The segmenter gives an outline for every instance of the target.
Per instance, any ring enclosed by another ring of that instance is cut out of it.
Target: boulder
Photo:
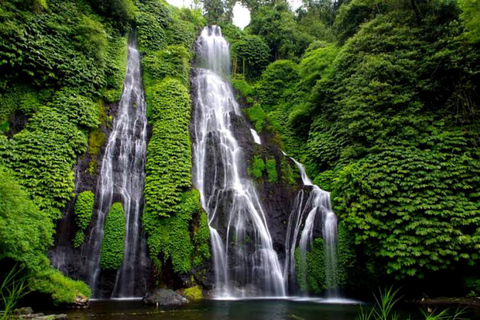
[[[159,306],[180,306],[189,302],[186,298],[177,293],[172,290],[168,289],[155,289],[151,292],[148,292],[143,299],[144,304],[151,304]]]

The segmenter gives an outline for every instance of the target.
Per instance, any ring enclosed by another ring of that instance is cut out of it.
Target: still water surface
[[[265,300],[248,300],[230,301],[208,300],[191,303],[186,306],[168,309],[145,305],[140,301],[93,301],[89,310],[72,310],[64,311],[71,320],[141,320],[145,319],[162,320],[182,319],[189,320],[275,320],[279,319],[306,320],[312,319],[319,320],[354,320],[360,309],[360,305],[356,303],[323,303],[326,301],[276,300],[263,299]],[[410,314],[412,320],[421,319],[418,305],[398,310],[401,320],[407,319]],[[470,310],[469,314],[464,315],[463,319],[480,319],[480,310]]]

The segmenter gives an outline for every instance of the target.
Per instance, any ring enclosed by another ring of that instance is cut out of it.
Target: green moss
[[[276,165],[276,160],[274,159],[267,159],[265,166],[266,168],[268,179],[269,182],[272,183],[276,183],[278,180],[278,175]]]
[[[116,270],[122,266],[123,258],[125,235],[125,215],[122,203],[116,202],[111,207],[105,221],[104,234],[100,255],[100,268],[106,270]]]
[[[60,271],[53,269],[48,269],[38,273],[30,279],[30,288],[35,291],[48,294],[52,296],[53,302],[55,305],[75,303],[77,297],[89,299],[91,294],[89,287],[83,281],[73,280],[64,276]]]
[[[104,146],[106,140],[106,136],[104,132],[99,129],[94,129],[96,130],[91,131],[88,139],[88,153],[90,156],[90,160],[88,164],[88,172],[92,174],[96,173],[98,166],[97,162],[97,158],[100,153],[101,148]]]
[[[265,163],[262,158],[263,157],[255,155],[252,162],[251,166],[248,169],[248,173],[257,179],[261,179],[263,176],[263,172],[265,169]]]
[[[184,290],[184,296],[188,298],[189,300],[194,301],[203,299],[202,290],[200,286],[193,286],[195,287],[191,287]]]

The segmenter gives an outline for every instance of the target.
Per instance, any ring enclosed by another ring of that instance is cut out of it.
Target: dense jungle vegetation
[[[73,200],[77,230],[73,244],[78,248],[83,244],[95,202],[91,190],[75,195],[75,163],[87,155],[98,155],[106,140],[99,127],[112,125],[111,107],[120,99],[125,72],[128,31],[136,29],[141,56],[151,136],[147,151],[144,223],[150,255],[158,283],[169,283],[161,273],[166,267],[184,275],[192,271],[201,276],[203,262],[210,258],[207,218],[200,205],[198,192],[192,188],[189,124],[191,109],[189,80],[194,41],[200,29],[208,23],[220,24],[231,45],[233,68],[231,80],[247,107],[244,111],[258,131],[272,134],[283,150],[305,164],[309,175],[321,188],[332,192],[333,207],[340,220],[339,243],[340,282],[348,291],[377,287],[380,283],[415,284],[422,290],[438,288],[451,295],[480,295],[480,93],[480,0],[308,0],[294,13],[284,0],[245,0],[241,2],[251,11],[251,22],[244,31],[232,25],[232,1],[202,0],[204,11],[173,8],[161,0],[0,0],[0,271],[3,275],[16,265],[31,290],[49,295],[54,303],[73,303],[78,296],[89,298],[90,290],[83,282],[67,278],[53,268],[46,255],[53,242],[55,226],[67,205]],[[101,264],[108,269],[118,269],[123,254],[123,236],[115,226],[123,223],[121,204],[114,204],[107,218]],[[321,239],[316,240],[308,258],[307,283],[299,284],[319,294],[328,286],[324,277]],[[271,182],[277,181],[276,171],[262,161],[264,167]],[[88,169],[95,175],[99,168],[93,159]]]
[[[374,287],[380,283],[415,284],[417,290],[439,289],[443,294],[479,295],[480,181],[479,125],[480,43],[480,1],[435,0],[391,1],[357,0],[335,2],[322,0],[305,2],[295,13],[282,1],[265,2],[243,1],[251,11],[251,21],[244,31],[237,30],[220,11],[228,12],[228,3],[216,11],[207,12],[207,18],[222,25],[232,45],[233,63],[233,84],[250,105],[246,111],[258,131],[274,133],[285,151],[306,165],[308,173],[319,186],[332,192],[333,207],[341,222],[339,262],[344,262],[340,281],[348,289]],[[326,285],[321,257],[322,246],[320,242],[311,253],[307,281],[314,292],[321,293]]]

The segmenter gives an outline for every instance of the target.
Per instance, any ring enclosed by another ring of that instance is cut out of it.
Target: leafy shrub
[[[69,89],[64,89],[56,92],[52,104],[51,102],[51,107],[57,110],[62,114],[67,116],[72,123],[80,127],[89,128],[95,128],[100,124],[99,119],[99,114],[98,105],[86,97],[79,95],[75,90]]]
[[[28,194],[19,184],[13,173],[5,168],[0,166],[0,261],[6,258],[10,258],[21,263],[31,270],[37,270],[49,265],[45,252],[53,243],[52,238],[54,230],[54,226],[46,211],[41,210],[30,198]]]
[[[174,207],[176,214],[172,216],[159,218],[154,211],[146,211],[144,215],[144,221],[145,229],[148,235],[148,242],[151,258],[157,266],[161,265],[159,258],[161,253],[164,261],[171,259],[174,271],[178,273],[185,273],[190,271],[192,265],[191,262],[193,258],[194,248],[189,230],[190,222],[195,214],[201,211],[201,207],[199,198],[200,196],[198,191],[194,190],[183,193],[178,204]]]
[[[77,297],[90,299],[91,291],[87,284],[78,280],[73,280],[63,275],[60,271],[51,268],[37,273],[30,281],[30,288],[35,291],[43,293],[50,294],[55,305],[74,303]]]
[[[231,48],[232,54],[234,61],[234,72],[242,73],[247,79],[255,79],[259,77],[264,69],[266,68],[269,62],[270,55],[270,51],[268,46],[261,37],[252,35],[246,35],[240,40],[234,43]]]
[[[251,167],[248,168],[248,173],[257,179],[261,179],[263,176],[263,172],[265,169],[265,163],[261,156],[259,156],[255,155],[252,162]]]
[[[109,211],[105,221],[104,234],[100,254],[100,268],[106,270],[116,270],[120,268],[123,262],[123,258],[125,235],[125,215],[123,206],[120,202],[116,202],[112,206]]]
[[[262,107],[258,104],[256,104],[251,107],[247,109],[244,109],[247,114],[249,118],[253,123],[257,132],[261,133],[266,125],[267,120],[267,116],[265,112]]]
[[[191,160],[190,139],[188,130],[190,113],[190,99],[188,91],[178,80],[166,79],[162,82],[150,89],[149,112],[149,118],[153,126],[152,134],[147,151],[145,197],[145,212],[167,217],[176,213],[176,206],[179,202],[183,191],[191,186]]]
[[[256,87],[258,94],[259,101],[265,111],[270,111],[282,102],[282,99],[288,89],[293,89],[292,87],[299,78],[297,65],[291,61],[287,60],[278,60],[268,66],[261,78]]]
[[[190,66],[189,62],[191,55],[185,48],[184,46],[176,45],[173,46],[169,46],[162,50],[152,52],[142,59],[142,65],[144,72],[146,85],[152,84],[153,79],[162,79],[166,77],[170,77],[178,79],[182,81],[184,85],[187,85],[189,81],[189,74]]]
[[[76,200],[74,207],[75,220],[77,225],[79,229],[75,236],[74,241],[74,247],[77,248],[82,244],[85,238],[84,232],[90,223],[94,207],[94,194],[90,191],[84,191],[79,194]]]
[[[16,176],[21,179],[22,185],[28,188],[30,194],[41,208],[52,209],[52,218],[57,219],[60,215],[58,209],[62,209],[72,197],[74,188],[74,173],[72,169],[78,155],[85,152],[87,140],[85,134],[69,121],[67,117],[48,107],[43,107],[30,119],[24,130],[16,135],[4,145],[0,145],[0,153],[6,166],[14,170]]]

